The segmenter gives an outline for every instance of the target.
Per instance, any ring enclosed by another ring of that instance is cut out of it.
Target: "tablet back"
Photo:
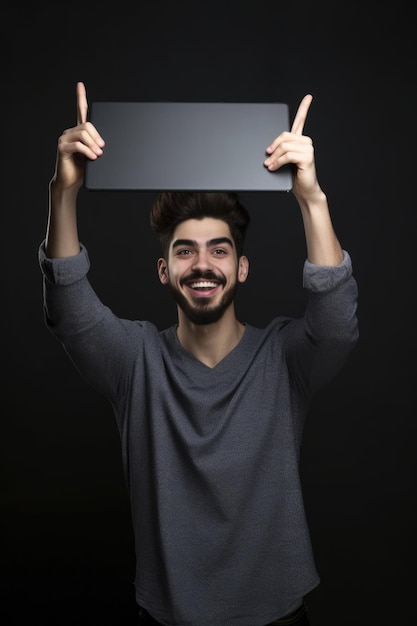
[[[106,142],[104,153],[97,161],[87,161],[85,187],[90,190],[207,191],[289,191],[292,187],[291,166],[287,165],[276,172],[269,172],[263,164],[266,154],[265,149],[279,133],[289,129],[289,114],[288,105],[283,103],[206,103],[164,102],[93,102],[90,109],[90,119]]]

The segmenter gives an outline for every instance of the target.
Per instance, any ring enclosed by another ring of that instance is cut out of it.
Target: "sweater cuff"
[[[74,283],[84,278],[90,268],[90,262],[86,248],[80,243],[80,253],[74,256],[62,258],[48,258],[45,249],[45,241],[43,241],[39,247],[38,256],[39,264],[44,277],[50,282],[56,285],[66,286]]]
[[[325,292],[329,291],[348,280],[352,274],[352,264],[350,256],[347,251],[343,250],[344,259],[338,266],[325,266],[312,264],[306,259],[303,272],[303,287],[313,292]]]

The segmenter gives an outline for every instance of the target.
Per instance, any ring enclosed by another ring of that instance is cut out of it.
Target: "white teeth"
[[[217,283],[209,281],[198,281],[200,282],[195,282],[191,284],[191,288],[195,289],[200,288],[213,288],[217,287]]]

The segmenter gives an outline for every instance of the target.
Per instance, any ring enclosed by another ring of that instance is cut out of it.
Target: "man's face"
[[[158,273],[162,283],[169,285],[177,304],[191,322],[198,324],[208,324],[218,321],[233,302],[238,282],[246,280],[248,269],[247,257],[238,258],[228,224],[222,220],[213,218],[203,218],[202,220],[190,219],[179,224],[175,231],[169,249],[168,260],[158,259]]]

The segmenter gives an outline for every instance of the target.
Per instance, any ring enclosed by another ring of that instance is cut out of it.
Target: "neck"
[[[197,325],[189,321],[180,309],[178,311],[178,322],[177,336],[183,348],[192,354],[199,360],[209,367],[213,367],[232,351],[240,341],[244,332],[244,325],[236,319],[233,307],[230,307],[224,314],[220,320],[214,323],[205,325]]]

